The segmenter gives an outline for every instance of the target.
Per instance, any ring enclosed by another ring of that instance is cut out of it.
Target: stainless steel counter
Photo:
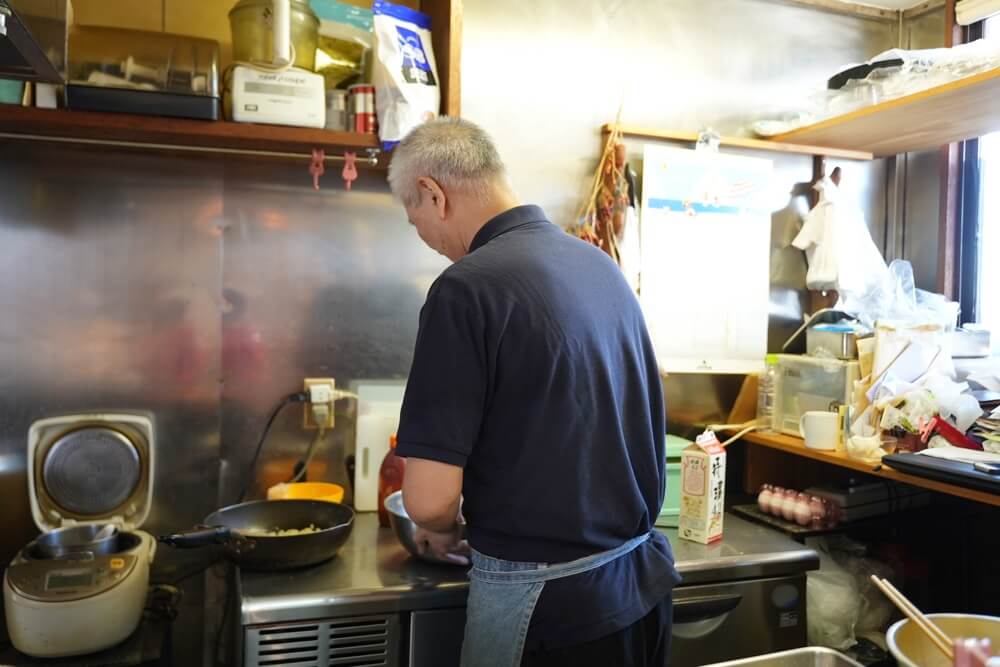
[[[242,626],[303,620],[465,606],[468,584],[465,568],[427,564],[413,558],[399,545],[390,529],[379,528],[375,513],[358,514],[352,535],[336,559],[315,567],[288,573],[239,573],[238,582]],[[673,547],[679,570],[684,579],[682,586],[796,574],[818,567],[818,557],[814,552],[769,528],[750,523],[732,515],[726,515],[724,541],[708,546],[679,540],[675,530],[663,529]]]
[[[781,576],[805,572],[819,568],[818,555],[812,550],[800,544],[771,528],[744,520],[734,514],[725,515],[723,539],[712,545],[703,545],[679,539],[675,529],[661,529],[672,545],[678,569],[683,578],[681,586]]]

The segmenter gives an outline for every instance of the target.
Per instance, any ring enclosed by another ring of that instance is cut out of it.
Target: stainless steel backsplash
[[[26,435],[31,421],[58,413],[108,409],[148,411],[155,417],[157,453],[153,509],[145,528],[154,534],[191,527],[219,505],[235,502],[248,471],[252,450],[271,409],[283,395],[301,389],[303,377],[333,376],[342,387],[359,378],[403,378],[408,373],[419,310],[428,286],[445,262],[424,247],[385,187],[384,173],[365,172],[348,194],[335,169],[330,169],[319,192],[313,191],[305,163],[236,161],[63,147],[6,141],[0,144],[0,511],[5,529],[0,537],[0,567],[37,532],[31,520],[26,485]],[[258,468],[261,478],[283,481],[307,447],[309,434],[301,429],[302,407],[293,405],[276,422]],[[337,425],[316,456],[325,478],[350,487],[342,460],[353,445],[352,402],[341,402]],[[193,594],[181,614],[181,656],[200,652],[201,600]],[[161,549],[157,561],[183,569],[198,556]]]

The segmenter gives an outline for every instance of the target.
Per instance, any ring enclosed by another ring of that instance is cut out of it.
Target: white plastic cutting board
[[[356,428],[356,452],[354,490],[355,510],[360,511],[377,511],[379,468],[389,448],[390,437],[396,432],[406,381],[396,380],[360,380],[352,383],[353,390],[358,396],[358,414]]]

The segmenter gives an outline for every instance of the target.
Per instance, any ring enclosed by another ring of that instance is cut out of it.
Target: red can
[[[349,122],[351,130],[358,133],[374,134],[377,130],[377,125],[375,107],[375,88],[370,84],[356,84],[348,88],[348,106],[350,117]]]

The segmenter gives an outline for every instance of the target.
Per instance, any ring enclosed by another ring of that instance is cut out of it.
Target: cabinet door
[[[669,667],[693,667],[806,646],[806,613],[805,590],[806,579],[804,575],[754,580],[723,584],[683,586],[675,590],[670,660]]]
[[[460,659],[466,616],[466,609],[462,608],[427,611],[418,611],[411,614],[410,629],[409,667],[458,667]]]

